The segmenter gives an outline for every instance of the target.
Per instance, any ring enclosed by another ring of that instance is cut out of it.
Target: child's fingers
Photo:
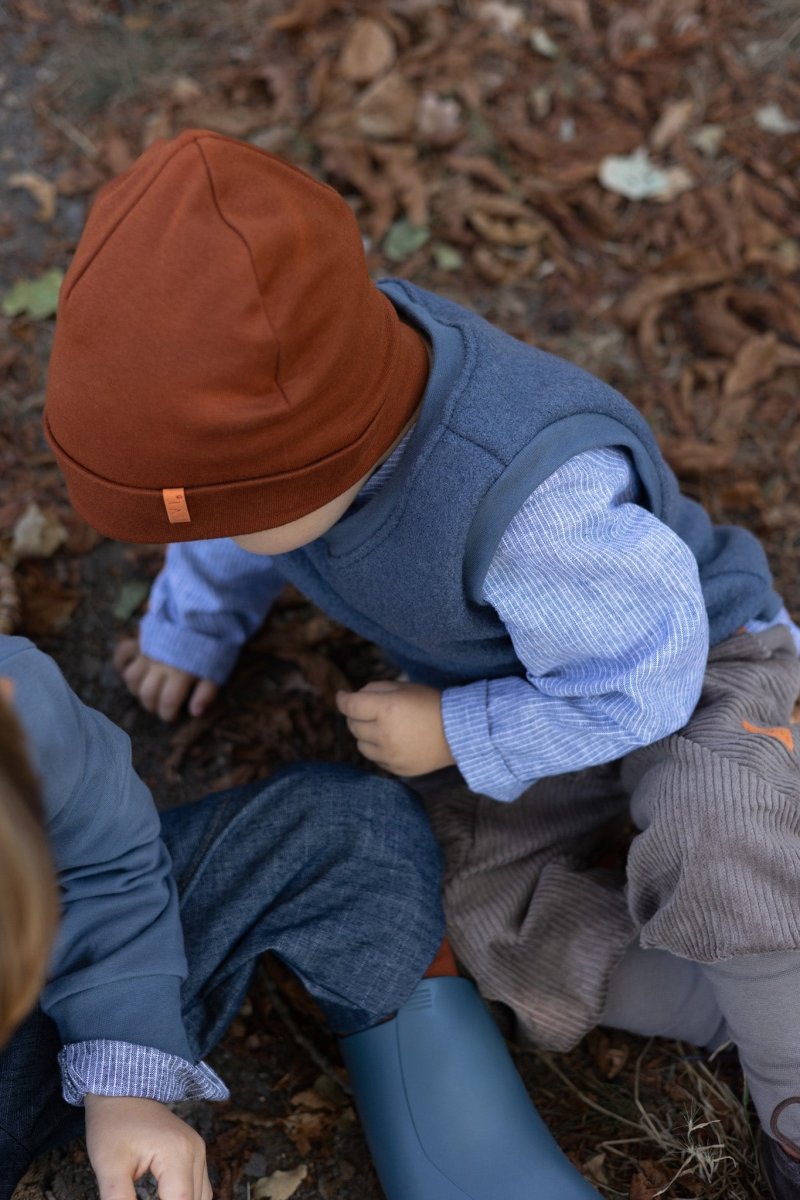
[[[400,681],[382,680],[375,680],[368,683],[362,688],[358,694],[369,693],[373,695],[383,693],[396,692],[402,689],[404,685]]]
[[[218,684],[204,679],[197,682],[191,695],[189,706],[190,714],[194,717],[200,717],[215,699],[219,690]]]
[[[158,712],[159,701],[161,692],[166,681],[165,673],[149,666],[146,672],[138,685],[138,697],[145,710],[154,714]]]
[[[122,678],[125,684],[131,692],[138,696],[140,684],[141,684],[152,665],[148,659],[138,654],[121,672]]]
[[[122,674],[126,668],[140,653],[138,640],[135,638],[127,638],[120,641],[115,648],[113,656],[113,665],[118,672]]]
[[[364,720],[357,720],[354,718],[348,718],[347,723],[348,729],[357,741],[363,741],[366,743],[377,742],[378,738],[378,723],[375,719],[370,721]]]
[[[376,765],[386,770],[393,770],[386,758],[385,748],[374,743],[367,743],[359,741],[357,747],[362,756]]]
[[[191,688],[192,678],[172,672],[164,676],[162,685],[158,694],[157,707],[158,716],[165,722],[171,722],[176,718]]]
[[[96,1176],[100,1200],[136,1200],[136,1194],[132,1178],[128,1175],[117,1165],[105,1165],[101,1163],[94,1162],[93,1167]]]
[[[203,1176],[207,1181],[207,1175],[204,1164],[202,1168],[202,1174],[196,1168],[196,1164],[185,1160],[180,1163],[172,1162],[156,1174],[159,1200],[203,1200]]]
[[[348,718],[358,721],[375,721],[382,708],[381,696],[376,693],[369,693],[363,690],[355,693],[337,692],[336,702],[340,712]]]

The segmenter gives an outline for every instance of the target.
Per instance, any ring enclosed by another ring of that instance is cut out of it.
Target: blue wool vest
[[[482,583],[506,526],[536,487],[571,456],[594,447],[618,446],[630,451],[644,492],[641,502],[683,539],[696,555],[714,645],[753,618],[770,619],[780,608],[763,549],[755,537],[742,528],[714,526],[700,505],[683,497],[646,421],[628,401],[606,384],[573,365],[512,338],[468,310],[405,282],[389,279],[380,286],[404,318],[427,333],[433,348],[432,368],[417,424],[397,469],[385,487],[361,508],[348,512],[323,538],[275,560],[282,573],[332,617],[378,645],[413,678],[440,687],[523,672],[503,624],[482,598]]]

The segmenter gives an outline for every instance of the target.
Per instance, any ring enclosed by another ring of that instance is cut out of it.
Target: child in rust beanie
[[[800,685],[799,634],[775,593],[762,547],[745,529],[715,527],[700,506],[682,496],[645,420],[625,399],[595,377],[498,331],[465,308],[398,279],[371,283],[352,213],[334,192],[274,157],[216,135],[192,133],[155,147],[100,195],[65,283],[48,390],[47,431],[78,510],[103,533],[123,539],[172,543],[136,643],[122,645],[117,660],[127,684],[147,708],[170,720],[186,700],[195,715],[209,703],[286,578],[338,620],[380,645],[411,682],[375,683],[337,700],[365,758],[431,792],[431,818],[449,861],[446,903],[453,947],[484,993],[512,1009],[522,1038],[566,1050],[599,1020],[638,1032],[712,1043],[722,1029],[736,1039],[766,1136],[764,1154],[775,1196],[800,1196],[793,1156],[800,1138],[800,1025],[783,989],[800,987],[800,912],[794,882],[800,862],[796,806],[798,760],[789,716]],[[625,880],[594,868],[592,852],[609,821],[629,812],[640,831],[630,847]],[[778,1015],[768,1034],[758,1014],[765,1004]]]

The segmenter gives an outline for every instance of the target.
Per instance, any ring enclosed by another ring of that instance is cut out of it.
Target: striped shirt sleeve
[[[613,760],[678,729],[687,721],[699,698],[708,650],[708,625],[695,558],[678,536],[637,503],[637,480],[625,451],[608,448],[575,455],[534,491],[506,529],[484,583],[484,600],[493,606],[506,627],[525,672],[524,676],[482,681],[443,692],[443,716],[447,738],[459,768],[472,790],[506,801],[514,800],[537,779]]]

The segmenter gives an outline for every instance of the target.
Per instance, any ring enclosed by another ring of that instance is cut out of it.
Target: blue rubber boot
[[[374,1164],[388,1200],[597,1200],[600,1196],[582,1177],[564,1155],[538,1115],[495,1024],[474,986],[465,979],[442,977],[423,980],[393,1020],[340,1041]]]

